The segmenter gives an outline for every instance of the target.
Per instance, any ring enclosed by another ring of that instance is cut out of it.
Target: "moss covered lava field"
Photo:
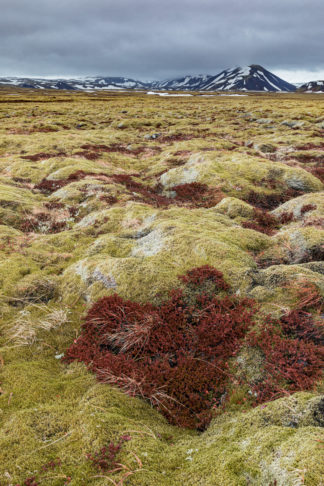
[[[324,95],[279,93],[269,94],[158,96],[139,92],[95,92],[91,93],[0,88],[0,486],[104,486],[110,484],[136,486],[276,486],[323,485],[324,398],[323,394],[324,200]]]

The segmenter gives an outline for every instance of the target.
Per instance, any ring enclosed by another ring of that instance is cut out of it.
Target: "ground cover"
[[[320,459],[323,451],[323,387],[321,378],[324,278],[323,113],[324,99],[319,95],[287,94],[251,94],[245,97],[155,97],[140,93],[75,93],[2,88],[0,92],[0,485],[128,485],[319,485],[323,472]],[[98,334],[98,318],[103,319],[104,335]],[[184,383],[183,389],[169,383]],[[175,342],[183,354],[174,351]]]

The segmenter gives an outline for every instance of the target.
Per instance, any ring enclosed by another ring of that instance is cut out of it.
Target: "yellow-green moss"
[[[297,305],[298,285],[309,281],[324,293],[322,262],[301,263],[313,249],[323,244],[323,232],[319,230],[323,211],[323,184],[306,170],[319,158],[319,150],[303,150],[308,143],[320,147],[322,140],[315,130],[323,120],[323,100],[317,96],[290,94],[250,94],[244,98],[191,96],[187,98],[150,97],[143,93],[73,93],[16,89],[17,99],[14,103],[9,88],[0,89],[0,196],[0,485],[22,484],[27,477],[38,474],[44,464],[57,457],[61,458],[62,466],[41,475],[41,485],[62,486],[67,476],[71,476],[71,486],[106,486],[111,481],[100,477],[85,457],[126,433],[133,438],[124,445],[118,460],[132,470],[142,469],[125,479],[125,484],[147,486],[191,485],[212,486],[263,485],[294,486],[298,485],[319,486],[323,473],[321,459],[321,429],[316,418],[320,398],[315,394],[302,393],[250,410],[248,400],[244,406],[239,403],[250,391],[237,387],[225,409],[203,434],[171,427],[160,414],[143,401],[131,398],[108,386],[96,383],[94,377],[80,364],[65,365],[59,358],[79,334],[83,315],[90,303],[102,296],[117,292],[124,298],[144,302],[162,300],[179,282],[177,276],[195,266],[210,264],[220,269],[235,292],[256,298],[264,310],[278,316]],[[133,180],[153,189],[160,180],[166,193],[174,185],[197,181],[222,190],[227,197],[213,208],[188,209],[171,203],[167,209],[137,202],[141,195],[109,179],[88,177],[71,183],[49,195],[42,194],[32,188],[44,178],[64,179],[77,170],[99,174],[134,174]],[[253,207],[243,201],[251,190],[262,194],[281,193],[291,187],[308,193],[289,201],[272,212],[276,215],[292,211],[295,220],[281,225],[279,232],[271,237],[240,226],[242,220],[253,221]],[[21,231],[24,220],[45,210],[45,203],[58,203],[67,211],[67,228],[54,234]],[[242,372],[254,380],[262,379],[262,359],[245,348],[238,357]],[[117,146],[121,150],[100,153],[96,160],[87,160],[81,153],[83,144]],[[35,162],[23,157],[39,153],[55,155]],[[114,196],[119,200],[112,206],[100,196]],[[302,214],[301,207],[314,203],[316,208]],[[160,132],[162,137],[148,140],[145,135]],[[75,206],[78,213],[71,218],[68,211]],[[272,264],[267,268],[259,268],[257,262]],[[111,478],[118,482],[123,476],[111,474]],[[39,131],[47,127],[57,131],[46,133]],[[274,152],[262,150],[270,143]],[[141,469],[133,453],[143,462]]]

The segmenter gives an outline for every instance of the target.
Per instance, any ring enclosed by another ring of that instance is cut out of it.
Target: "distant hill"
[[[319,80],[317,81],[313,81],[303,84],[299,87],[298,91],[312,93],[310,92],[324,93],[324,80]]]
[[[66,79],[54,79],[32,78],[24,78],[10,77],[0,78],[0,85],[10,85],[24,88],[43,89],[54,89],[77,90],[105,90],[110,89],[114,90],[119,89],[146,89],[151,85],[130,78],[120,77],[102,77],[98,76],[96,77],[90,77]]]
[[[296,86],[283,80],[261,66],[255,64],[244,67],[237,67],[225,70],[216,75],[203,74],[199,75],[190,75],[179,78],[161,81],[144,82],[130,78],[120,77],[107,77],[103,76],[68,79],[17,78],[15,77],[6,77],[0,78],[0,85],[7,85],[25,88],[44,89],[87,90],[115,90],[144,89],[193,91],[251,91],[274,92],[280,91],[289,92],[296,91]]]

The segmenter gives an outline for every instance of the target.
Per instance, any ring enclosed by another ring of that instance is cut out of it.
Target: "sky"
[[[0,76],[59,77],[71,77],[96,75],[123,76],[144,80],[176,78],[188,74],[217,74],[224,69],[251,64],[259,64],[290,82],[302,82],[324,78],[324,0],[112,0],[0,0]]]

